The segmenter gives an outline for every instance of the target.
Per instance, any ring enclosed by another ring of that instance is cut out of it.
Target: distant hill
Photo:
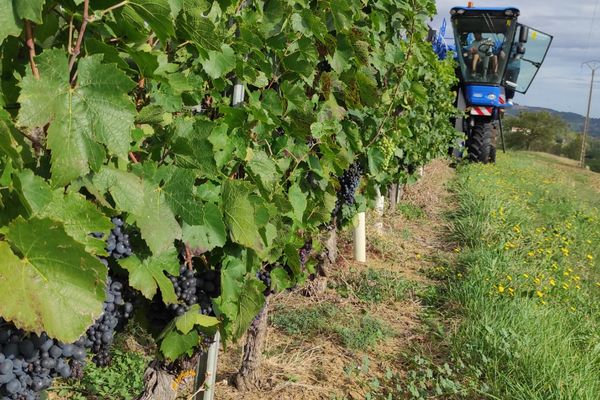
[[[538,112],[545,111],[560,117],[568,123],[570,127],[574,132],[581,133],[583,132],[585,117],[579,114],[570,112],[562,112],[547,108],[526,106],[514,104],[516,105],[511,108],[507,108],[506,114],[510,116],[517,116],[519,112],[523,111],[532,112]],[[600,138],[600,118],[590,118],[589,135]]]

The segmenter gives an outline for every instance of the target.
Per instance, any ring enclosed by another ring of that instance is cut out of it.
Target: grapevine
[[[1,333],[11,331],[1,348],[4,359],[17,360],[28,356],[14,350],[30,338],[47,338],[64,353],[54,358],[56,366],[22,379],[7,373],[11,364],[0,364],[1,395],[35,398],[34,391],[47,388],[51,377],[69,375],[67,368],[82,357],[82,347],[89,347],[94,362],[106,364],[114,334],[139,305],[147,315],[162,358],[173,361],[206,345],[217,328],[226,342],[236,341],[244,334],[273,291],[294,287],[312,273],[310,257],[320,232],[330,226],[333,216],[341,229],[374,198],[374,188],[413,179],[406,166],[420,166],[445,153],[455,134],[447,120],[454,113],[452,87],[454,80],[452,60],[439,61],[427,41],[427,18],[436,13],[434,0],[387,3],[335,0],[328,2],[187,2],[163,0],[118,2],[12,0],[1,13],[8,16],[0,26],[1,77],[0,94],[0,307]],[[235,84],[243,86],[245,102],[232,105],[232,91]],[[178,256],[182,244],[187,249],[185,260]]]

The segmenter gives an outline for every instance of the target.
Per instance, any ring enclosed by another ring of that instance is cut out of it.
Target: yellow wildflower
[[[544,294],[542,291],[538,290],[537,289],[536,294],[537,296],[541,298],[542,296],[543,298]]]
[[[594,257],[590,254],[589,253],[586,257],[589,261],[593,261]]]
[[[551,284],[549,285],[556,286],[556,282],[552,277],[549,282]]]
[[[497,289],[499,293],[503,293],[505,291],[505,287],[501,285],[498,285]]]

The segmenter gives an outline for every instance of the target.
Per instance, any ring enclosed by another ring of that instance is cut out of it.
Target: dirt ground
[[[363,387],[347,371],[360,364],[366,355],[369,359],[371,374],[383,373],[388,368],[398,371],[402,364],[402,353],[416,344],[425,345],[426,338],[420,317],[423,306],[415,295],[397,302],[368,306],[368,313],[381,320],[393,330],[394,334],[372,348],[351,351],[344,347],[333,338],[320,336],[311,340],[288,335],[271,325],[268,329],[268,336],[263,358],[263,368],[264,382],[261,388],[251,392],[240,393],[228,383],[240,364],[243,340],[239,344],[231,346],[220,354],[216,390],[216,400],[259,400],[364,399]],[[384,228],[383,234],[378,234],[373,230],[377,218],[372,214],[368,215],[368,237],[373,238],[368,245],[368,261],[364,265],[352,260],[352,244],[349,232],[340,235],[338,242],[340,253],[328,287],[323,293],[310,297],[304,296],[300,291],[278,294],[270,302],[278,307],[306,307],[321,303],[329,303],[347,306],[347,309],[358,310],[366,305],[351,297],[343,297],[334,289],[336,281],[343,281],[349,272],[371,268],[397,272],[406,280],[425,286],[432,284],[427,277],[427,271],[436,266],[436,260],[452,257],[453,247],[444,241],[445,222],[442,215],[448,210],[448,191],[446,185],[455,172],[443,161],[436,161],[425,167],[423,178],[416,184],[404,189],[402,203],[411,205],[422,210],[424,215],[419,218],[406,218],[401,212],[388,213],[382,220]]]

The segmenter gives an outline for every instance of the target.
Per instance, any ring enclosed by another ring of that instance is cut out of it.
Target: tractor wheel
[[[469,155],[469,159],[474,162],[488,163],[489,162],[494,163],[496,158],[496,152],[494,136],[494,128],[492,123],[479,123],[471,128],[471,133],[467,141],[467,147]]]

